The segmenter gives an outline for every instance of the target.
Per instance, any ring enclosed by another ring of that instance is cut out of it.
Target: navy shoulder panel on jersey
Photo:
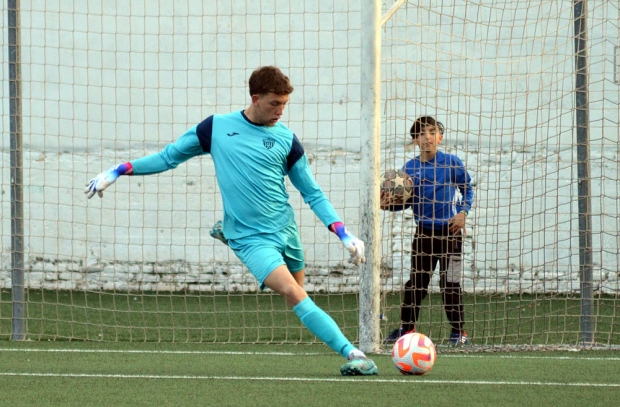
[[[291,149],[287,157],[287,171],[289,171],[293,166],[304,154],[304,149],[301,143],[295,135],[293,135],[293,140],[291,145]]]
[[[204,120],[199,124],[197,125],[196,132],[201,146],[204,152],[210,153],[211,144],[212,142],[213,120],[213,114]]]

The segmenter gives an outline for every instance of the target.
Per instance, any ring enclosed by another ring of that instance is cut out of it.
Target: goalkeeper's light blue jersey
[[[272,126],[257,125],[249,120],[242,111],[221,115],[213,115],[186,131],[179,139],[165,147],[161,152],[132,161],[134,175],[146,175],[162,172],[173,168],[193,157],[205,154],[211,154],[215,165],[216,176],[223,200],[224,212],[224,235],[232,240],[259,233],[274,233],[282,230],[294,220],[294,212],[288,201],[284,178],[288,176],[295,188],[299,190],[304,200],[326,227],[340,220],[333,207],[313,177],[303,147],[291,130],[279,122]]]

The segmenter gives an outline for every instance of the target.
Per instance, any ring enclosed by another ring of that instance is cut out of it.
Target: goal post
[[[361,30],[360,103],[361,115],[360,119],[361,153],[360,194],[361,210],[360,226],[362,240],[366,242],[366,263],[361,266],[359,292],[360,349],[365,352],[374,352],[380,350],[380,326],[379,321],[380,303],[380,280],[379,276],[380,258],[380,236],[379,191],[380,153],[381,85],[380,79],[381,65],[381,2],[377,0],[368,0],[361,5],[361,26],[366,28]]]
[[[380,240],[381,242],[379,203],[379,189],[381,165],[381,104],[382,100],[381,85],[381,61],[382,27],[406,1],[396,0],[384,14],[382,4],[379,0],[366,0],[361,7],[361,29],[360,102],[361,117],[360,124],[360,135],[362,140],[361,167],[365,170],[360,173],[361,212],[360,225],[362,238],[367,244],[367,263],[361,266],[359,290],[360,349],[365,352],[374,352],[379,350],[381,346],[380,323]]]
[[[589,115],[587,53],[588,44],[587,27],[587,0],[573,0],[575,50],[575,114],[577,162],[579,226],[579,263],[581,314],[580,318],[581,342],[588,345],[594,344],[594,319],[592,233],[591,177],[590,154]]]
[[[21,58],[19,16],[18,1],[8,1],[7,5],[8,37],[9,96],[10,166],[10,204],[11,234],[11,299],[12,305],[11,340],[22,340],[26,338],[25,325],[25,295],[24,272],[24,259],[23,172],[23,156],[21,90]]]

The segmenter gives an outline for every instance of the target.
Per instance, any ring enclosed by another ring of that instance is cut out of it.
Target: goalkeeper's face
[[[258,124],[269,126],[274,126],[282,116],[285,108],[289,100],[289,95],[279,95],[272,93],[268,93],[263,95],[252,95],[252,112],[254,117],[251,120]]]

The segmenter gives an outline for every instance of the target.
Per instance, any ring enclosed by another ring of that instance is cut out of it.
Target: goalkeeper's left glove
[[[344,225],[340,222],[336,222],[330,225],[330,230],[336,234],[341,240],[349,252],[351,257],[349,258],[348,262],[359,266],[360,263],[364,263],[366,260],[364,254],[364,242],[359,239],[349,232]]]
[[[117,180],[120,175],[129,175],[133,174],[133,168],[130,162],[122,163],[108,169],[89,181],[86,185],[84,192],[90,200],[97,192],[100,198],[103,197],[103,191]]]

